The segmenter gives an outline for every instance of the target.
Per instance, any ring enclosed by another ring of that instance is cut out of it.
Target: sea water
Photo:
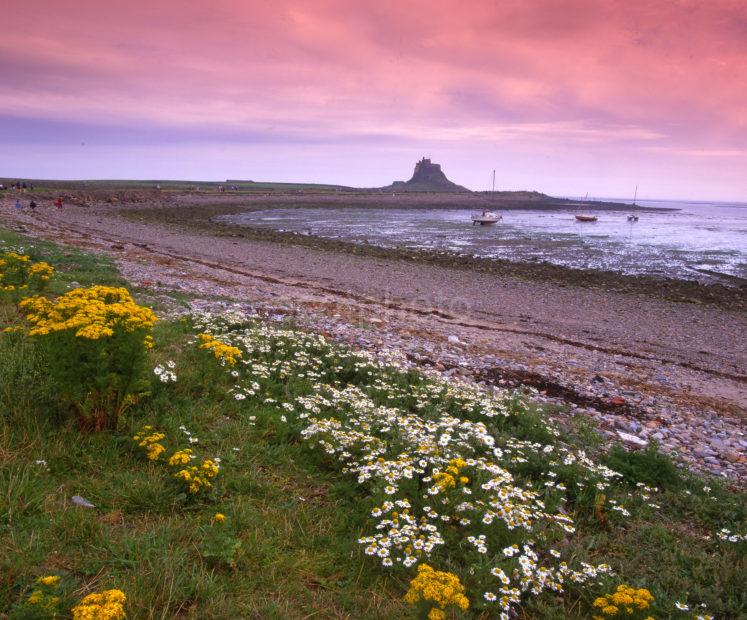
[[[578,209],[556,210],[504,210],[501,222],[490,226],[473,226],[470,218],[473,212],[462,208],[454,209],[332,207],[328,208],[274,208],[221,217],[235,224],[308,234],[333,239],[391,247],[409,248],[526,262],[545,262],[577,268],[609,270],[629,274],[647,274],[689,279],[738,282],[737,278],[747,278],[747,204],[643,200],[638,205],[666,210],[638,212],[639,221],[628,222],[629,210],[599,211]],[[575,220],[575,213],[596,214],[598,222],[582,223]]]

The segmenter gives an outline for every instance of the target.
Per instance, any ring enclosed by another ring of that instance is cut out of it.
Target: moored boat
[[[493,224],[497,222],[502,219],[502,216],[493,212],[488,211],[484,211],[479,215],[473,215],[471,219],[473,224],[488,225]]]
[[[597,216],[585,214],[578,214],[580,215],[575,215],[576,220],[577,220],[581,222],[595,222],[598,220]]]

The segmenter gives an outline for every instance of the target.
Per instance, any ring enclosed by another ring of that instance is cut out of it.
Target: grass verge
[[[415,569],[387,568],[357,540],[379,532],[373,515],[389,497],[409,496],[415,512],[438,501],[450,507],[452,489],[445,488],[422,500],[422,491],[434,485],[432,462],[411,479],[379,477],[375,470],[361,483],[359,466],[371,442],[349,443],[368,406],[375,414],[362,435],[387,445],[378,458],[393,464],[409,453],[409,431],[422,421],[439,426],[446,417],[482,424],[503,452],[490,458],[512,475],[512,485],[539,494],[548,511],[568,515],[576,524],[573,534],[551,528],[536,532],[538,547],[553,545],[570,564],[607,562],[615,573],[525,599],[515,612],[525,618],[587,618],[593,613],[592,601],[620,582],[650,589],[656,618],[697,617],[676,609],[676,602],[701,605],[718,618],[743,618],[747,604],[745,543],[719,539],[720,529],[745,533],[745,497],[714,482],[683,474],[654,449],[636,454],[586,443],[576,435],[548,428],[542,412],[509,394],[487,400],[472,391],[449,392],[438,380],[376,361],[303,333],[230,318],[195,323],[174,319],[159,323],[152,366],[175,364],[176,382],[163,382],[153,373],[150,394],[130,410],[119,432],[82,435],[74,425],[61,425],[55,413],[55,388],[32,341],[16,333],[0,337],[0,587],[0,612],[23,618],[14,609],[41,575],[61,575],[63,595],[72,601],[93,590],[115,586],[127,593],[127,611],[130,618],[411,618],[418,613],[402,600]],[[496,563],[503,544],[526,539],[499,525],[473,530],[490,534],[488,555],[471,548],[457,527],[442,526],[446,544],[437,546],[428,561],[459,576],[468,587],[471,608],[453,617],[498,617],[481,593],[487,588],[480,575]],[[146,424],[163,431],[170,451],[188,447],[201,457],[221,458],[221,471],[211,492],[197,498],[184,491],[166,464],[145,459],[131,436]],[[74,284],[122,284],[110,260],[0,232],[5,245],[24,245],[33,256],[53,263],[60,274],[52,289],[59,293]],[[198,349],[195,332],[204,329],[240,349],[243,363],[233,367]],[[556,466],[544,450],[548,445],[563,455],[587,453],[595,466]],[[481,444],[466,440],[443,446],[444,455],[431,454],[436,464],[457,449],[479,462]],[[464,472],[476,498],[487,474],[476,465],[467,465]],[[344,426],[345,435],[312,426],[303,414],[312,409],[316,420],[335,420]],[[376,426],[384,407],[408,422]],[[15,321],[15,307],[2,304],[4,322]],[[84,508],[70,502],[76,494],[96,507]],[[621,476],[606,477],[601,465],[620,471]],[[495,417],[483,417],[487,407],[502,409]],[[396,484],[397,492],[389,495],[385,482]]]

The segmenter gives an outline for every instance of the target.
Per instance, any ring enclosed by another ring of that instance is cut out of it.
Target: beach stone
[[[731,463],[734,463],[739,462],[740,458],[740,454],[735,451],[728,451],[723,454],[723,455],[725,459]]]
[[[643,448],[649,445],[647,441],[636,436],[621,431],[617,431],[617,434],[622,441],[627,445],[634,448]]]
[[[83,497],[79,495],[74,495],[71,499],[72,503],[78,506],[86,508],[96,508],[96,506]]]
[[[625,431],[629,430],[628,422],[623,418],[617,418],[614,422],[614,427],[618,429],[625,430]]]
[[[457,335],[449,335],[448,338],[448,342],[453,344],[457,344],[461,342]]]

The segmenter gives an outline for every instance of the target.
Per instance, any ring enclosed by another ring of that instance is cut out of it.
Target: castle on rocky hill
[[[411,179],[405,182],[401,181],[396,181],[390,186],[382,189],[386,190],[412,192],[468,192],[471,191],[450,181],[443,172],[440,165],[432,162],[429,158],[424,157],[416,163],[413,175]]]

